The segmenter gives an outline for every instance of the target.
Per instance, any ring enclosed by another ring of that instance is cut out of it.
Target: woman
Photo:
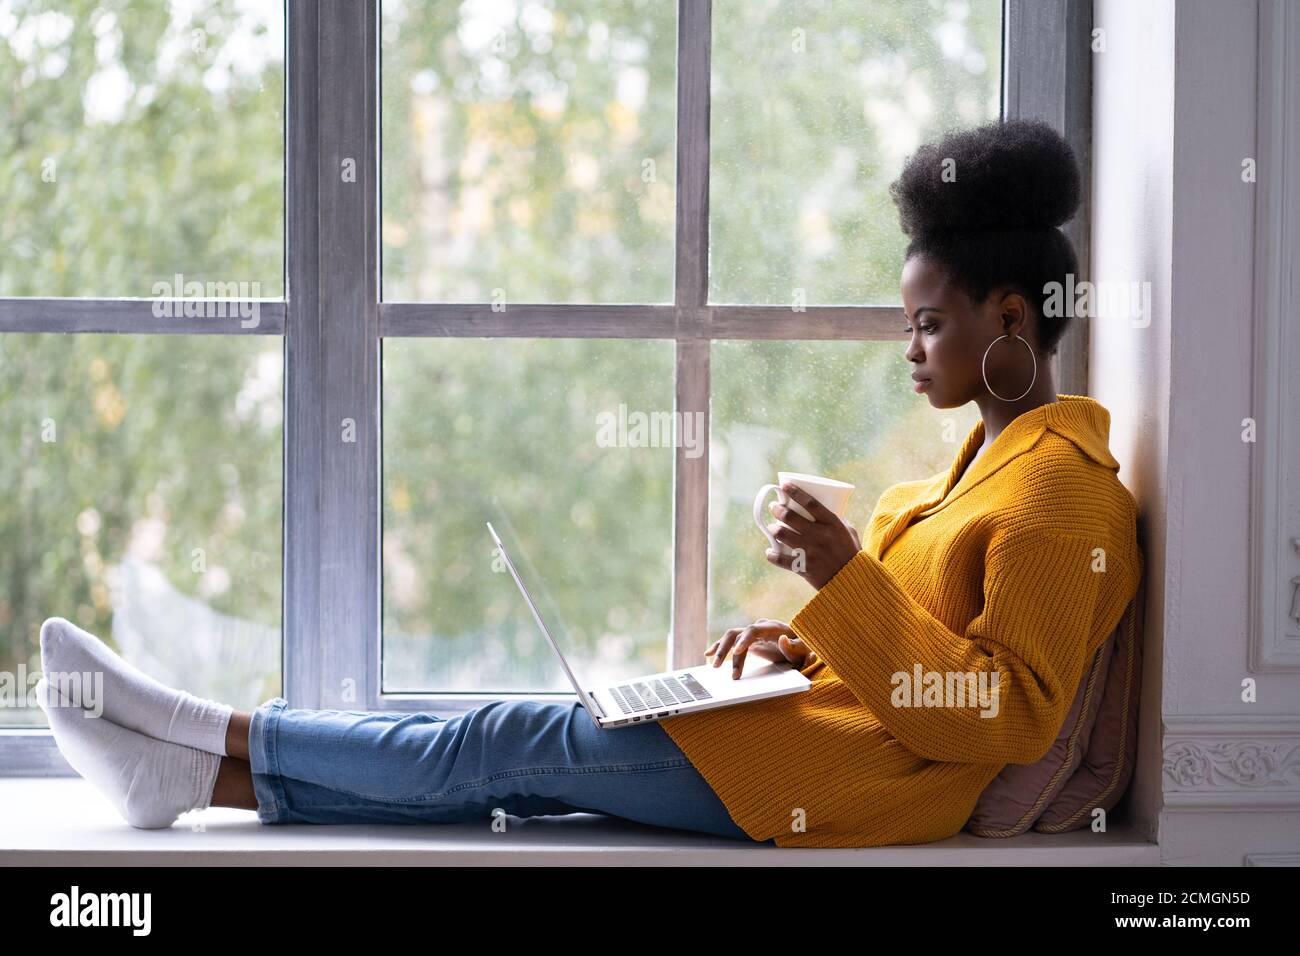
[[[1007,763],[1032,763],[1046,752],[1063,722],[1088,659],[1121,618],[1142,573],[1134,500],[1115,475],[1119,466],[1107,448],[1109,414],[1090,397],[1056,394],[1048,362],[1070,318],[1046,306],[1048,289],[1076,270],[1076,254],[1059,228],[1079,202],[1079,173],[1065,140],[1044,124],[1011,120],[957,133],[919,150],[890,189],[909,237],[901,288],[916,386],[939,409],[977,403],[982,414],[947,473],[891,487],[879,498],[863,545],[854,529],[796,488],[785,489],[816,521],[773,503],[774,536],[797,550],[793,558],[767,551],[768,562],[801,575],[817,592],[789,624],[766,620],[728,632],[707,651],[717,667],[730,655],[735,678],[749,655],[788,660],[813,681],[807,692],[600,732],[577,703],[493,702],[456,717],[289,709],[279,697],[248,713],[163,686],[121,660],[97,638],[58,617],[44,623],[41,640],[45,678],[37,688],[58,745],[74,768],[106,793],[135,827],[166,827],[187,810],[214,805],[252,809],[263,822],[441,822],[588,811],[781,846],[862,846],[933,841],[961,830],[982,790]],[[56,674],[104,674],[103,718],[87,720]],[[939,688],[980,687],[977,704],[935,691]]]

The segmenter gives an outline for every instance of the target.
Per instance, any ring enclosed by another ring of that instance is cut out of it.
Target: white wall
[[[1127,806],[1138,822],[1159,838],[1166,863],[1261,863],[1257,854],[1287,850],[1300,855],[1300,789],[1294,769],[1264,781],[1239,765],[1256,755],[1300,753],[1300,674],[1249,672],[1251,446],[1242,441],[1242,419],[1276,413],[1252,407],[1252,306],[1256,186],[1241,179],[1242,158],[1256,156],[1257,1],[1250,0],[1095,0],[1094,26],[1105,30],[1106,52],[1094,53],[1093,280],[1152,282],[1152,315],[1146,328],[1127,320],[1091,319],[1090,392],[1112,412],[1111,446],[1143,513],[1139,534],[1147,559],[1146,649],[1139,737],[1139,768]],[[1259,703],[1242,703],[1241,684],[1247,676],[1259,680]]]
[[[1102,30],[1105,50],[1093,53],[1092,274],[1093,282],[1151,282],[1151,312],[1145,329],[1130,321],[1090,319],[1089,392],[1111,411],[1111,450],[1120,463],[1119,477],[1134,494],[1139,504],[1139,540],[1146,559],[1145,657],[1139,722],[1138,767],[1127,802],[1134,819],[1154,840],[1160,804],[1160,698],[1163,681],[1157,662],[1162,658],[1168,559],[1166,548],[1167,455],[1169,425],[1174,91],[1174,0],[1098,0],[1094,5],[1094,30]]]

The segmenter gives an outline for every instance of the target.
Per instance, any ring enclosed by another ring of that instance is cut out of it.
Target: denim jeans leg
[[[256,711],[250,729],[250,754],[259,819],[265,822],[489,822],[500,812],[520,816],[582,812],[606,813],[641,822],[751,840],[667,733],[653,722],[609,731],[599,730],[579,702],[494,701],[449,719],[418,713],[288,710],[279,697]]]
[[[265,824],[273,824],[286,822],[287,797],[279,771],[276,756],[276,731],[281,714],[287,706],[287,700],[281,697],[275,697],[256,708],[250,721],[249,738],[249,758],[259,821]]]

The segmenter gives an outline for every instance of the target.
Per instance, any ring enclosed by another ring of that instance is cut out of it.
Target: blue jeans
[[[669,735],[656,722],[600,731],[580,702],[494,701],[448,719],[425,713],[366,712],[288,708],[286,699],[277,696],[254,710],[249,733],[249,750],[258,817],[261,823],[409,823],[492,822],[494,809],[517,816],[587,812],[608,814],[648,824],[703,832],[752,841]]]

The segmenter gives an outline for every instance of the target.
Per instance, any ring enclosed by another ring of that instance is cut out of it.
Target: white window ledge
[[[1033,832],[1011,839],[985,839],[965,833],[929,845],[836,849],[779,848],[642,825],[594,814],[506,819],[508,831],[496,834],[483,824],[405,825],[262,825],[251,811],[217,808],[186,814],[168,830],[138,830],[127,825],[103,796],[79,777],[0,778],[0,866],[45,865],[299,865],[303,863],[345,865],[754,865],[829,863],[840,865],[1007,865],[1136,866],[1159,865],[1159,847],[1120,827],[1101,835],[1086,830],[1053,836]]]

